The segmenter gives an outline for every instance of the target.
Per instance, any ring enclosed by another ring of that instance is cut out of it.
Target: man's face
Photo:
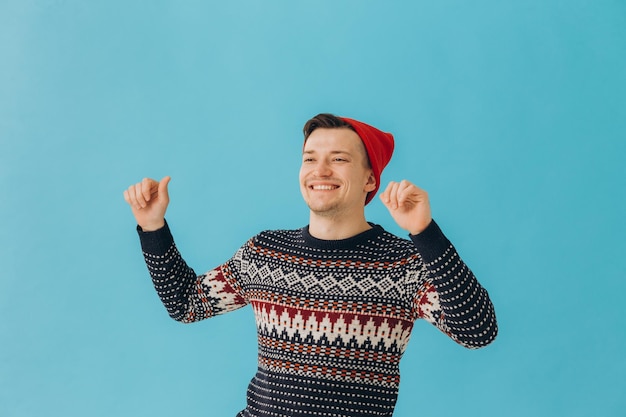
[[[312,212],[322,215],[335,215],[346,212],[362,211],[367,193],[375,189],[375,181],[372,171],[368,166],[367,157],[364,145],[359,137],[353,130],[346,128],[318,128],[311,133],[305,143],[300,174],[300,186],[303,197]]]

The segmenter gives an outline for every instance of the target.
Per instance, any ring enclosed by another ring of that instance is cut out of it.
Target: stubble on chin
[[[339,212],[339,204],[336,202],[319,202],[305,200],[306,203],[310,211],[315,215],[322,217],[335,217]]]
[[[332,204],[320,204],[314,205],[316,204],[307,203],[309,210],[316,215],[326,217],[330,217],[336,214],[337,210],[338,212],[336,205]]]

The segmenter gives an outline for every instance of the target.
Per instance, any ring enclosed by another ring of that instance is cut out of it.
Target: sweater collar
[[[335,240],[325,240],[314,237],[310,234],[308,225],[301,229],[303,239],[306,245],[313,248],[330,250],[337,249],[351,249],[374,239],[382,234],[385,230],[379,225],[368,222],[372,228],[348,238]]]

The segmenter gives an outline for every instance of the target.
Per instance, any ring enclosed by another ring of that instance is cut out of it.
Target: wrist
[[[142,231],[145,232],[152,232],[160,229],[164,227],[165,225],[165,221],[164,219],[160,219],[155,221],[147,222],[140,224],[138,224]]]
[[[428,228],[428,227],[432,222],[432,218],[429,218],[428,220],[416,225],[407,230],[412,235],[417,235],[421,233]]]

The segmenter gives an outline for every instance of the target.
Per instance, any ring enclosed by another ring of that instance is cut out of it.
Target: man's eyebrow
[[[349,151],[345,150],[334,150],[329,152],[329,153],[334,154],[339,154],[352,155]],[[314,150],[306,150],[302,152],[304,153],[302,154],[313,154],[318,152]]]

